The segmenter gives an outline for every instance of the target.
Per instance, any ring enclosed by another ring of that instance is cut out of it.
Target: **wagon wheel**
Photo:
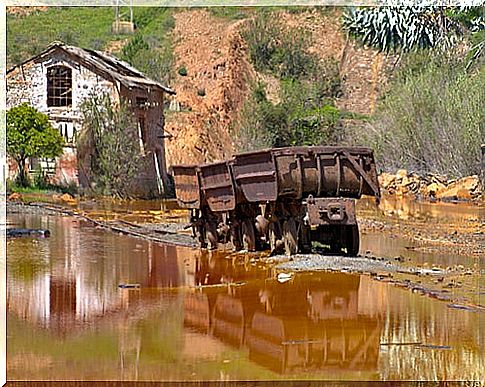
[[[311,243],[310,227],[301,223],[300,225],[299,242],[299,251],[303,252],[304,253],[310,253],[312,248]]]
[[[238,223],[233,223],[231,227],[230,236],[234,251],[238,251],[242,249],[242,244],[241,240],[240,227]]]
[[[197,227],[197,233],[198,239],[200,246],[200,248],[205,248],[207,247],[206,238],[206,228],[203,224],[199,224]]]
[[[285,255],[291,255],[296,254],[298,247],[298,232],[296,223],[293,217],[283,223],[283,236],[285,251]]]
[[[256,249],[256,243],[254,226],[252,220],[248,219],[247,219],[242,222],[241,230],[242,232],[242,242],[244,250],[251,251],[255,251]]]
[[[270,222],[270,223],[268,227],[268,238],[270,246],[271,252],[272,253],[278,250],[281,245],[282,234],[281,230],[281,226],[279,221]]]
[[[217,249],[218,245],[218,238],[217,229],[214,223],[208,223],[206,232],[208,243],[209,241],[209,249],[212,250]]]
[[[347,254],[350,256],[357,256],[359,251],[360,243],[358,225],[356,224],[354,225],[350,225],[346,227],[346,240]]]

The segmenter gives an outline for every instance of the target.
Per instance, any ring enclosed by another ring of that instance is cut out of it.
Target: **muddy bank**
[[[432,203],[418,201],[408,198],[400,198],[384,195],[378,209],[371,200],[362,199],[357,204],[359,227],[362,235],[377,234],[385,234],[391,239],[405,239],[409,241],[405,249],[421,253],[434,253],[453,254],[457,256],[478,258],[485,256],[485,246],[483,242],[485,235],[485,209],[484,205],[472,204]]]
[[[188,224],[179,222],[173,223],[144,224],[142,225],[126,221],[121,219],[101,220],[88,215],[77,209],[71,209],[61,206],[52,204],[38,203],[23,204],[19,203],[7,203],[7,213],[12,214],[19,213],[30,214],[59,215],[76,217],[92,223],[98,227],[114,232],[161,243],[191,247],[196,247],[197,245],[192,237],[190,233],[190,229],[187,229]]]

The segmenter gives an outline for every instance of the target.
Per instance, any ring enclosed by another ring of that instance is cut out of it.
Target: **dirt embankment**
[[[176,70],[186,68],[187,76],[178,74],[173,86],[177,93],[176,100],[181,110],[180,112],[169,112],[166,117],[165,130],[173,136],[167,143],[167,154],[168,164],[208,162],[229,157],[234,151],[233,139],[231,135],[231,124],[241,109],[246,97],[253,71],[248,61],[245,43],[238,30],[244,21],[229,21],[215,18],[206,10],[180,12],[175,15],[176,25],[173,33],[175,46],[174,50]]]
[[[249,91],[251,80],[260,79],[266,83],[270,100],[277,99],[279,81],[273,77],[256,73],[249,61],[246,43],[239,33],[248,19],[235,21],[215,17],[206,10],[191,10],[177,13],[175,17],[176,22],[173,34],[176,78],[173,88],[177,91],[176,102],[171,105],[181,111],[167,111],[165,129],[173,137],[167,141],[167,164],[209,162],[223,159],[235,152],[232,129]],[[343,93],[337,104],[340,109],[368,115],[373,112],[378,98],[387,80],[386,70],[390,68],[392,59],[374,50],[361,47],[347,39],[341,28],[341,10],[335,9],[324,13],[313,10],[301,13],[275,12],[275,17],[289,29],[298,27],[310,35],[311,45],[308,51],[316,53],[322,60],[330,59],[339,63]],[[176,71],[185,67],[187,75],[181,75]]]
[[[289,28],[298,28],[310,34],[311,44],[309,50],[323,60],[330,59],[339,62],[339,69],[342,82],[342,95],[337,101],[338,108],[347,111],[363,114],[370,114],[374,112],[377,100],[381,94],[388,80],[388,71],[393,67],[395,58],[381,53],[374,49],[363,47],[359,44],[349,39],[343,30],[341,21],[342,11],[338,8],[329,9],[326,13],[314,10],[301,13],[296,13],[281,12],[282,20]]]

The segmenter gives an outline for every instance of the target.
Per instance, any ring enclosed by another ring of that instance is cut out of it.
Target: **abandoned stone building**
[[[160,193],[168,181],[165,157],[164,137],[164,115],[163,110],[165,94],[176,94],[173,90],[148,78],[143,74],[126,63],[106,53],[55,43],[38,55],[12,68],[7,71],[7,109],[26,102],[48,115],[53,127],[58,129],[65,140],[64,154],[56,160],[42,159],[29,159],[29,168],[33,170],[40,167],[51,176],[51,180],[59,184],[78,184],[82,187],[89,185],[88,174],[77,162],[75,141],[76,135],[82,127],[81,105],[84,99],[93,94],[108,93],[114,101],[126,100],[137,119],[140,139],[140,150],[151,167],[140,173],[133,185],[134,194],[144,196]],[[9,178],[17,172],[9,169]]]

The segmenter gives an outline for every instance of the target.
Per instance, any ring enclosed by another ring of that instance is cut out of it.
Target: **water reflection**
[[[9,379],[228,380],[246,380],[292,378],[331,379],[474,379],[483,377],[479,314],[447,308],[446,304],[361,276],[329,273],[296,275],[288,282],[279,284],[272,269],[258,265],[250,255],[226,255],[157,244],[100,230],[87,223],[70,218],[53,216],[15,215],[10,220],[24,227],[39,227],[51,229],[52,237],[38,241],[26,238],[13,240],[8,244],[8,365]],[[409,342],[448,346],[446,351],[403,344]],[[141,285],[135,289],[121,289],[118,285],[128,283]]]
[[[444,203],[446,202],[433,203],[425,201],[419,201],[406,198],[397,198],[393,196],[384,195],[377,209],[374,203],[374,199],[370,197],[365,197],[357,202],[357,207],[359,212],[377,213],[403,220],[411,220],[419,222],[447,222],[459,224],[470,222],[483,221],[485,214],[485,207],[482,202],[477,204],[465,203]]]
[[[368,292],[368,281],[357,276],[342,274],[321,274],[317,275],[297,276],[292,282],[281,284],[274,280],[258,281],[239,287],[229,287],[225,293],[198,290],[186,293],[184,305],[184,324],[214,337],[233,347],[249,349],[249,359],[279,373],[297,372],[328,369],[377,370],[381,321],[385,303],[370,303],[358,296]]]
[[[185,273],[182,264],[178,259],[175,247],[123,237],[115,234],[102,231],[85,222],[66,217],[34,216],[26,216],[21,219],[13,218],[24,227],[43,227],[53,230],[53,235],[50,239],[38,240],[25,238],[12,241],[8,246],[8,300],[9,310],[26,319],[41,325],[64,333],[77,323],[89,321],[106,314],[118,311],[129,305],[128,300],[134,292],[117,288],[119,284],[128,283],[140,284],[144,291],[153,298],[153,292],[146,292],[147,288],[177,287],[185,284]]]

